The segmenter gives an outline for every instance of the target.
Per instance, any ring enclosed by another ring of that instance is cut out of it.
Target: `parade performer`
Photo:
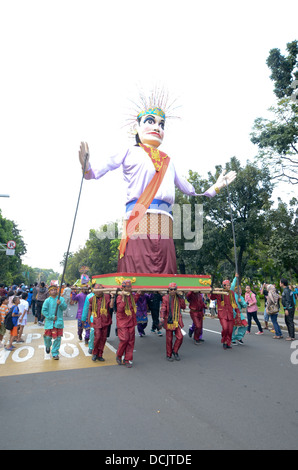
[[[192,291],[190,291],[185,295],[189,303],[190,315],[193,321],[194,327],[194,344],[198,345],[201,342],[200,338],[202,334],[203,328],[203,323],[204,309],[207,308],[203,300],[201,293]]]
[[[44,301],[42,308],[42,314],[45,318],[44,333],[44,342],[47,354],[49,354],[52,346],[52,356],[54,360],[59,360],[59,350],[61,343],[61,339],[63,335],[64,322],[63,319],[63,312],[67,309],[67,305],[63,297],[58,298],[58,287],[55,285],[53,285],[48,288],[49,297]],[[56,310],[58,304],[57,315],[55,317]],[[51,344],[53,339],[53,345]]]
[[[241,286],[239,285],[237,288],[237,277],[240,277],[236,272],[236,275],[231,285],[231,291],[233,291],[235,295],[235,299],[238,307],[239,313],[237,310],[233,309],[234,320],[234,324],[232,336],[232,344],[237,344],[244,345],[243,340],[247,330],[247,322],[245,316],[242,312],[242,308],[246,308],[247,304],[241,294],[242,294]]]
[[[92,361],[100,360],[98,361],[104,361],[103,354],[104,349],[107,338],[107,333],[109,325],[111,325],[112,321],[112,317],[110,311],[113,307],[114,303],[114,296],[112,293],[111,295],[98,291],[94,296],[89,299],[89,305],[88,321],[89,323],[91,314],[93,318],[94,336],[94,347],[92,353]],[[104,287],[100,284],[97,284],[93,287],[96,289],[101,289]]]
[[[232,348],[231,343],[234,324],[234,317],[233,308],[239,313],[238,307],[236,303],[234,292],[230,290],[231,285],[229,280],[224,280],[222,284],[223,288],[227,295],[223,294],[217,294],[211,293],[210,299],[217,300],[218,310],[218,317],[220,321],[222,328],[222,337],[221,341],[225,350]]]
[[[82,313],[84,305],[87,295],[88,291],[88,287],[82,287],[82,291],[77,294],[76,292],[72,292],[72,301],[77,301],[78,303],[78,308],[76,316],[78,329],[78,334],[79,340],[82,340],[82,336],[84,327],[82,321]],[[90,334],[90,325],[85,323],[85,342],[87,345],[89,340]]]
[[[177,291],[177,283],[169,283],[169,293],[163,297],[160,315],[161,325],[166,329],[166,356],[168,361],[173,361],[173,356],[178,361],[181,359],[178,353],[183,341],[183,335],[181,329],[184,326],[181,313],[181,308],[183,311],[186,307],[185,301],[181,293]],[[173,346],[173,336],[175,332],[175,341]]]
[[[163,336],[162,332],[159,326],[160,323],[159,318],[160,307],[162,300],[162,296],[160,292],[154,292],[149,294],[148,299],[148,305],[151,313],[152,321],[151,332],[153,333],[157,333],[158,336]]]
[[[89,159],[89,148],[87,143],[81,142],[79,157],[82,169],[86,168],[84,178],[88,180],[101,178],[108,172],[116,169],[122,166],[124,179],[127,185],[125,225],[119,249],[118,272],[129,273],[164,273],[177,274],[176,257],[173,236],[173,222],[172,207],[175,201],[175,186],[184,193],[190,196],[202,196],[213,197],[225,186],[233,181],[236,176],[236,172],[230,172],[226,175],[222,174],[213,186],[202,194],[197,194],[193,186],[185,179],[180,176],[176,170],[173,162],[168,155],[158,149],[164,138],[166,119],[171,118],[171,109],[167,105],[167,95],[161,90],[154,90],[147,100],[143,95],[132,119],[132,125],[136,140],[136,145],[114,154],[96,169],[91,166]]]
[[[148,301],[149,294],[143,293],[139,298],[137,302],[136,301],[137,308],[136,315],[137,323],[137,327],[140,338],[141,337],[145,336],[145,328],[147,327],[148,319],[147,311],[148,309],[148,305],[147,301]]]
[[[135,326],[137,325],[136,314],[137,308],[136,304],[141,294],[140,290],[135,294],[132,293],[132,282],[128,279],[122,282],[122,289],[116,299],[117,305],[116,315],[119,344],[116,356],[116,360],[119,365],[124,364],[128,367],[132,367],[133,361],[133,351],[135,340]],[[122,362],[122,357],[124,354],[124,359]]]
[[[84,328],[85,322],[87,322],[90,326],[90,333],[88,345],[88,351],[91,355],[94,348],[94,331],[93,318],[93,314],[89,315],[89,301],[94,295],[93,291],[86,296],[82,312],[81,321]]]

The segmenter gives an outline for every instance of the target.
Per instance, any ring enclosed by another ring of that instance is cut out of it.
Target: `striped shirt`
[[[3,323],[6,315],[8,313],[9,309],[7,305],[3,304],[2,304],[0,308],[0,322]]]

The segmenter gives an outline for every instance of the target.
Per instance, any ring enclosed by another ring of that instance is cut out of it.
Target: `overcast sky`
[[[130,104],[128,99],[137,99],[137,83],[147,85],[156,81],[165,83],[172,97],[178,99],[181,119],[173,121],[167,126],[162,149],[172,158],[178,171],[186,177],[190,168],[204,176],[218,164],[224,164],[234,155],[244,164],[257,153],[257,148],[250,143],[250,134],[255,118],[268,116],[268,108],[276,102],[266,60],[271,49],[277,47],[284,53],[287,43],[297,39],[297,19],[298,5],[296,0],[206,1],[199,0],[144,2],[137,0],[15,0],[0,3],[1,74],[0,78],[1,172],[0,194],[9,194],[10,198],[0,198],[1,214],[18,225],[27,247],[23,262],[33,267],[48,268],[61,271],[60,262],[68,245],[81,179],[78,151],[81,140],[88,142],[93,166],[113,153],[133,144],[124,125]],[[120,168],[98,181],[85,181],[70,251],[75,251],[87,241],[90,228],[98,228],[104,223],[120,219],[124,212],[125,189]],[[288,201],[287,187],[282,196]]]

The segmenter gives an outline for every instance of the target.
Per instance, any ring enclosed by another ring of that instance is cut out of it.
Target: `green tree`
[[[251,141],[259,147],[259,151],[257,160],[270,168],[272,178],[282,181],[290,182],[292,184],[298,184],[298,100],[292,100],[294,80],[298,80],[298,40],[287,44],[288,56],[283,56],[279,49],[271,49],[266,62],[272,73],[270,77],[274,83],[274,92],[278,99],[277,104],[268,109],[272,114],[272,119],[257,118],[254,123],[253,130],[251,134]]]
[[[118,238],[118,227],[117,223],[110,223],[102,226],[99,230],[93,229],[89,230],[89,239],[86,241],[85,246],[74,253],[70,253],[67,264],[64,281],[68,283],[73,284],[81,275],[79,270],[82,265],[88,266],[90,270],[88,275],[90,276],[115,272],[117,271],[118,252],[118,248],[120,241]],[[60,264],[64,267],[65,259],[65,255],[63,260]]]
[[[279,197],[278,206],[275,210],[271,210],[268,215],[268,220],[271,227],[271,232],[268,245],[268,255],[272,258],[274,267],[279,277],[286,274],[292,277],[298,278],[298,212],[297,201],[294,197],[290,202],[289,207]]]
[[[237,178],[229,187],[232,212],[236,232],[237,260],[239,275],[243,275],[249,260],[249,249],[266,234],[266,214],[272,203],[270,199],[273,188],[268,169],[259,169],[249,161],[243,169],[239,161],[234,156],[226,166],[227,171],[233,170],[237,171]],[[199,250],[187,252],[183,247],[185,240],[175,241],[178,265],[180,266],[184,263],[186,272],[191,272],[195,269],[202,274],[206,273],[206,267],[216,281],[226,275],[234,276],[235,268],[230,210],[226,189],[224,188],[215,198],[205,198],[203,202],[204,212],[204,232],[203,245]],[[196,192],[200,193],[215,183],[217,178],[222,170],[222,166],[217,166],[214,175],[210,172],[207,180],[202,179],[196,172],[189,172],[189,181],[194,185]],[[198,202],[196,198],[189,198],[189,202],[193,205]]]
[[[21,232],[15,222],[5,218],[2,216],[1,209],[0,212],[0,244],[5,246],[9,240],[13,240],[16,242],[15,255],[11,256],[6,255],[6,249],[0,251],[0,280],[7,285],[10,285],[15,282],[16,284],[23,282],[24,280],[21,269],[22,265],[21,257],[26,253],[26,246],[22,237]]]
[[[293,91],[292,84],[295,79],[298,79],[298,41],[296,40],[287,44],[286,47],[288,54],[287,56],[283,56],[278,48],[271,49],[268,57],[266,61],[267,65],[271,71],[271,79],[274,83],[274,92],[276,96],[280,99],[287,96],[288,97],[292,95]]]

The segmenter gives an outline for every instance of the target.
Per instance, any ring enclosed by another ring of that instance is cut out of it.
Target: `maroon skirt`
[[[175,248],[173,238],[163,239],[161,235],[155,236],[147,235],[146,238],[138,238],[128,240],[125,253],[122,259],[118,259],[118,273],[140,273],[163,274],[177,274],[177,269]]]

